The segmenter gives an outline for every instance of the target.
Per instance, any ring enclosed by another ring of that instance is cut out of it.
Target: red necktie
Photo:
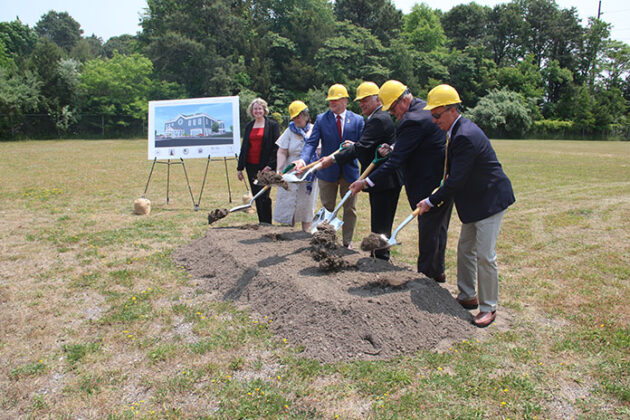
[[[337,121],[336,123],[340,139],[343,141],[342,136],[341,115],[337,115]]]

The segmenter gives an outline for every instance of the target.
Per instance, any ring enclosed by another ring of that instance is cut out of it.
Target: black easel
[[[194,207],[194,211],[198,211],[206,181],[211,157],[212,156],[208,155],[201,189],[199,193],[199,197],[197,202],[195,202],[183,158],[180,158],[179,161],[172,162],[170,158],[166,161],[158,161],[157,158],[154,158],[142,198],[146,198],[146,194],[148,190],[151,178],[156,164],[163,164],[167,165],[167,175],[166,198],[166,204],[169,204],[170,174],[170,165],[182,165],[191,199]],[[229,196],[229,201],[231,204],[232,200],[226,157],[223,157],[225,167]]]

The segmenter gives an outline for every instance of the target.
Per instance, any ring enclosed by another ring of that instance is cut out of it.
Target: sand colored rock
[[[151,209],[151,201],[145,198],[138,198],[134,200],[134,213],[138,215],[147,215],[150,213]]]

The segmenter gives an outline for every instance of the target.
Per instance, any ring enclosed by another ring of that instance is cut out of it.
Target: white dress
[[[278,223],[291,225],[292,223],[311,222],[313,218],[318,195],[317,182],[310,183],[290,183],[288,191],[281,187],[277,189],[277,194],[274,212],[273,213],[273,220]],[[290,163],[300,158],[301,152],[305,143],[304,138],[300,135],[292,132],[287,128],[275,143],[281,148],[288,149],[288,157],[282,170]],[[312,188],[309,192],[308,185]]]

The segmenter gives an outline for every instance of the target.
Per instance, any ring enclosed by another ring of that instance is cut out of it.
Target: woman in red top
[[[255,119],[249,122],[245,128],[237,168],[237,173],[239,180],[244,180],[243,169],[245,169],[251,186],[252,194],[258,193],[262,187],[254,184],[258,171],[275,171],[277,151],[278,147],[275,143],[280,134],[279,124],[271,118],[267,117],[269,111],[266,101],[260,98],[256,98],[248,106],[248,113]],[[272,208],[269,190],[256,199],[256,206],[259,222],[272,224]]]

